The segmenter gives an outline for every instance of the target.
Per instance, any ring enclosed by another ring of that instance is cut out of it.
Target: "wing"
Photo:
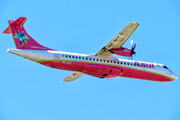
[[[97,53],[96,52],[96,56],[107,57],[107,56],[111,56],[112,54],[109,50],[113,48],[120,48],[126,41],[138,26],[139,24],[135,22],[131,22],[133,23],[130,23],[120,32],[107,44]]]
[[[62,80],[63,81],[67,82],[71,82],[85,74],[81,73],[82,72],[74,72],[72,73]]]

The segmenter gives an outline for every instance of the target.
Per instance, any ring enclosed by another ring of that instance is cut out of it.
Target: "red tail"
[[[29,35],[28,35],[23,26],[23,25],[25,22],[27,18],[25,17],[19,17],[18,19],[14,21],[12,20],[8,20],[9,26],[10,27],[8,27],[2,32],[7,34],[12,33],[13,38],[17,49],[28,49],[43,50],[54,50],[49,48],[48,48],[41,45],[37,42]]]

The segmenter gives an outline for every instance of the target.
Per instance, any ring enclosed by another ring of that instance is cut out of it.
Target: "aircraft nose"
[[[173,79],[176,80],[177,78],[177,77],[174,73]]]

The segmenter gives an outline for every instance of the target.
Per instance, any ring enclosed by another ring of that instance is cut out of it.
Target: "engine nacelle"
[[[125,56],[126,57],[130,57],[131,56],[131,52],[133,52],[129,49],[124,47],[120,47],[119,49],[110,49],[111,52],[117,55]]]

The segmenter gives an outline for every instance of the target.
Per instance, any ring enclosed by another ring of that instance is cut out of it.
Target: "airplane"
[[[26,17],[20,17],[14,21],[15,20],[8,20],[9,26],[2,32],[8,34],[12,34],[16,48],[17,49],[8,49],[7,51],[14,54],[25,58],[43,65],[53,68],[65,70],[74,71],[61,81],[71,82],[75,80],[85,74],[88,75],[101,78],[107,78],[122,77],[153,81],[162,82],[175,81],[177,77],[169,68],[162,64],[146,62],[129,60],[121,59],[116,58],[113,54],[128,57],[132,57],[135,52],[136,43],[131,42],[131,49],[123,47],[122,46],[139,25],[138,23],[134,22],[129,23],[124,29],[117,34],[114,38],[95,54],[90,54],[90,55],[74,53],[58,51],[47,47],[43,46],[37,42],[29,35],[27,33],[23,25],[27,19]]]

